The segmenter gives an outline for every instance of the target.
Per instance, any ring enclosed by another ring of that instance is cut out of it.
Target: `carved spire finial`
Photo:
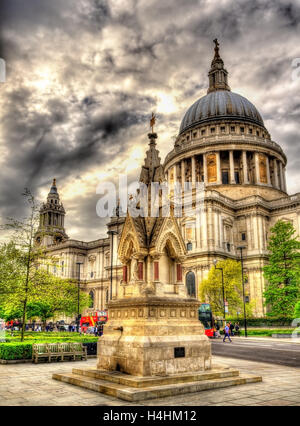
[[[154,127],[156,123],[156,117],[154,113],[152,111],[152,116],[150,120],[150,127],[152,131],[152,135],[154,132]]]
[[[215,46],[215,59],[220,57],[219,52],[219,47],[220,45],[217,38],[214,40]]]

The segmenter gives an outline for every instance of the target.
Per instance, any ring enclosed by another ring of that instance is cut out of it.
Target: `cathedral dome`
[[[196,101],[187,111],[181,123],[180,132],[181,133],[191,128],[210,121],[221,120],[239,120],[246,121],[257,124],[264,127],[264,123],[260,114],[254,105],[248,100],[242,96],[225,89],[226,90],[220,90],[212,91],[205,96]]]

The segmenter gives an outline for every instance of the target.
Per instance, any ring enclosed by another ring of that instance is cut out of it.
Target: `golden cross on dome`
[[[154,127],[156,123],[156,117],[154,113],[152,113],[152,116],[150,120],[150,128],[152,129],[152,133],[154,133]]]

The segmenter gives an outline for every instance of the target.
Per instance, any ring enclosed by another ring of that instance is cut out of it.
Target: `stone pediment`
[[[159,218],[156,223],[154,229],[151,241],[151,254],[155,256],[155,254],[161,254],[163,251],[168,241],[171,245],[174,257],[180,258],[186,255],[186,251],[185,244],[182,237],[178,224],[172,213],[169,217],[163,218]]]
[[[118,255],[121,260],[122,261],[127,258],[129,249],[131,246],[135,254],[136,253],[139,254],[147,252],[146,247],[145,234],[145,230],[141,218],[132,218],[128,213],[122,230],[122,231],[118,249]]]

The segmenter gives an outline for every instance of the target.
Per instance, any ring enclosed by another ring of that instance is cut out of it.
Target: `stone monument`
[[[176,219],[171,208],[169,217],[151,217],[151,183],[163,183],[164,175],[156,145],[157,136],[153,131],[156,117],[152,116],[152,131],[149,135],[149,149],[141,172],[140,181],[146,185],[148,190],[148,215],[132,216],[128,211],[118,246],[118,256],[123,265],[122,291],[110,298],[108,306],[108,322],[104,328],[104,335],[100,337],[98,344],[98,358],[97,369],[74,369],[72,374],[55,374],[53,378],[132,401],[179,394],[261,380],[260,377],[240,377],[238,370],[211,367],[211,344],[198,317],[199,302],[196,297],[189,296],[183,282],[182,261],[186,255],[186,248]]]

